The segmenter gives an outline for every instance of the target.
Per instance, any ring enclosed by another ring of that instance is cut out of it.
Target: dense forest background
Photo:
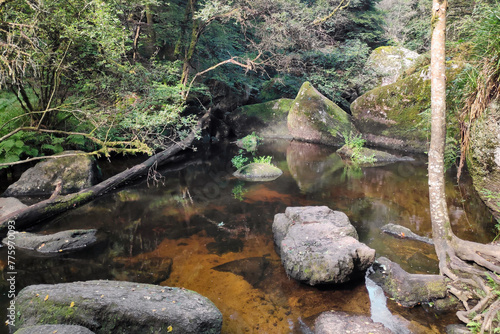
[[[215,116],[234,110],[239,105],[295,96],[302,83],[307,80],[349,113],[350,103],[375,85],[374,76],[364,65],[373,48],[385,45],[399,45],[423,54],[429,51],[431,0],[232,0],[201,1],[197,0],[148,1],[54,0],[1,0],[0,5],[0,127],[0,160],[7,164],[27,158],[54,154],[66,149],[82,149],[93,154],[154,152],[185,136],[203,109],[210,108]],[[448,31],[449,59],[460,58],[468,63],[453,92],[457,101],[465,101],[480,82],[486,59],[497,57],[500,50],[497,39],[500,25],[494,18],[500,11],[497,1],[458,1],[450,3]],[[458,124],[462,111],[458,102],[452,114]]]

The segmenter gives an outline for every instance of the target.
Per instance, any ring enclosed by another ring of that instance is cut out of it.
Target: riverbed
[[[420,242],[395,238],[381,232],[380,228],[389,223],[402,225],[422,236],[431,237],[426,162],[426,156],[412,156],[415,160],[374,167],[359,167],[345,162],[335,152],[335,148],[293,141],[266,141],[256,152],[256,156],[271,156],[274,164],[283,170],[283,175],[271,182],[244,182],[232,176],[231,158],[239,152],[233,143],[227,142],[201,148],[194,152],[186,152],[163,167],[152,170],[148,176],[60,216],[44,225],[33,228],[34,232],[47,233],[76,228],[98,228],[98,243],[85,251],[56,257],[42,257],[17,250],[17,289],[31,284],[68,282],[95,279],[113,279],[180,287],[193,290],[211,299],[223,314],[223,333],[307,333],[320,313],[331,309],[371,316],[385,307],[414,333],[442,333],[447,324],[458,322],[452,313],[441,313],[426,305],[407,309],[379,295],[376,301],[363,280],[336,287],[311,287],[295,281],[286,276],[273,242],[272,223],[275,214],[283,212],[287,206],[323,205],[346,213],[357,230],[360,240],[377,251],[377,256],[385,256],[412,273],[437,273],[437,258],[432,246]],[[447,172],[447,194],[451,223],[458,238],[487,243],[494,237],[494,219],[475,193],[469,179],[465,176],[457,186],[453,169]],[[100,163],[105,177],[137,162],[141,158],[123,158]],[[6,287],[2,285],[1,305],[3,313],[8,301]],[[1,247],[1,263],[5,270],[6,249]],[[8,333],[3,327],[1,333]]]

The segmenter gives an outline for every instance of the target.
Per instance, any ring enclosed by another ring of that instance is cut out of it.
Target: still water
[[[320,313],[329,310],[339,310],[367,315],[390,312],[413,333],[442,333],[447,324],[457,322],[452,314],[440,313],[425,307],[403,308],[379,295],[378,299],[373,299],[375,293],[362,281],[336,287],[311,287],[287,278],[273,244],[272,225],[274,215],[283,212],[287,206],[322,205],[345,212],[357,230],[361,241],[377,251],[377,256],[387,257],[412,273],[437,273],[437,259],[432,246],[419,242],[395,238],[380,232],[380,227],[389,223],[400,224],[423,236],[431,237],[425,157],[415,157],[415,161],[376,167],[356,168],[343,162],[333,148],[298,142],[276,141],[261,145],[256,154],[273,156],[273,163],[283,170],[283,175],[274,181],[250,183],[234,179],[230,160],[238,151],[232,143],[224,143],[202,149],[177,158],[148,177],[106,195],[93,202],[71,211],[32,231],[46,233],[75,228],[98,228],[99,242],[86,251],[57,257],[38,257],[17,250],[17,289],[32,284],[66,282],[95,279],[114,279],[181,287],[196,291],[212,300],[224,315],[223,333],[306,333]],[[451,171],[447,183],[448,204],[454,232],[461,238],[488,243],[493,237],[493,218],[475,194],[469,180],[464,180],[458,187]],[[112,168],[131,166],[138,160],[116,160],[112,165],[102,164],[105,176],[113,172]],[[2,285],[1,306],[4,317],[7,287]],[[0,248],[1,267],[5,267],[6,249]]]

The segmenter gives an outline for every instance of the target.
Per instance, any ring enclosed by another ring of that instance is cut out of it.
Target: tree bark
[[[35,225],[40,222],[53,217],[59,214],[87,203],[111,190],[116,188],[142,175],[146,174],[151,167],[155,165],[159,166],[163,163],[170,157],[190,146],[196,136],[198,131],[204,127],[205,123],[209,117],[209,111],[199,120],[195,129],[183,140],[174,144],[165,150],[153,156],[145,161],[110,178],[98,184],[80,191],[80,192],[52,198],[45,200],[15,212],[6,217],[1,217],[0,226],[0,235],[4,237],[9,227],[9,222],[15,222],[15,230],[20,231]]]
[[[448,238],[452,232],[449,218],[445,192],[444,170],[444,151],[446,135],[446,88],[445,65],[445,41],[447,0],[433,0],[431,54],[431,139],[428,160],[429,160],[428,169],[430,207],[433,236],[436,252],[438,256],[440,269],[440,274],[446,274],[447,270],[446,266],[448,262],[446,251],[448,247],[446,245]]]

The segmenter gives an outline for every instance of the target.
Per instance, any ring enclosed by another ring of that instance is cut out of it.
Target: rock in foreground
[[[71,325],[39,325],[35,326],[25,327],[16,331],[14,334],[93,334],[95,333],[86,328],[81,326]]]
[[[341,333],[360,334],[389,334],[394,333],[388,329],[382,324],[373,322],[372,319],[366,316],[354,315],[343,312],[324,312],[315,320],[315,334],[337,334]]]
[[[42,235],[25,232],[17,232],[3,239],[2,243],[7,244],[8,239],[14,241],[17,248],[19,248],[36,251],[36,252],[48,254],[52,253],[57,254],[65,252],[76,251],[87,247],[96,242],[96,229],[90,229],[88,230],[69,230],[47,235]]]
[[[43,324],[71,324],[84,326],[98,334],[119,333],[165,333],[169,332],[180,333],[220,333],[222,325],[222,316],[220,312],[211,301],[195,292],[184,289],[127,282],[111,281],[88,281],[50,285],[35,285],[29,286],[20,291],[16,299],[17,316],[16,325],[22,327]]]
[[[365,270],[374,262],[375,251],[364,244],[359,242],[356,230],[350,223],[348,218],[344,213],[332,210],[324,205],[316,207],[288,207],[284,214],[275,215],[273,225],[274,240],[279,249],[282,262],[288,275],[293,278],[311,285],[322,284],[333,284],[344,283],[364,275]]]
[[[444,276],[438,275],[430,275],[410,274],[403,270],[398,264],[391,261],[384,257],[379,257],[373,266],[374,271],[370,273],[369,278],[382,287],[385,293],[387,294],[404,307],[411,307],[424,302],[433,302],[437,299],[441,299],[446,297],[447,291],[446,282]]]

